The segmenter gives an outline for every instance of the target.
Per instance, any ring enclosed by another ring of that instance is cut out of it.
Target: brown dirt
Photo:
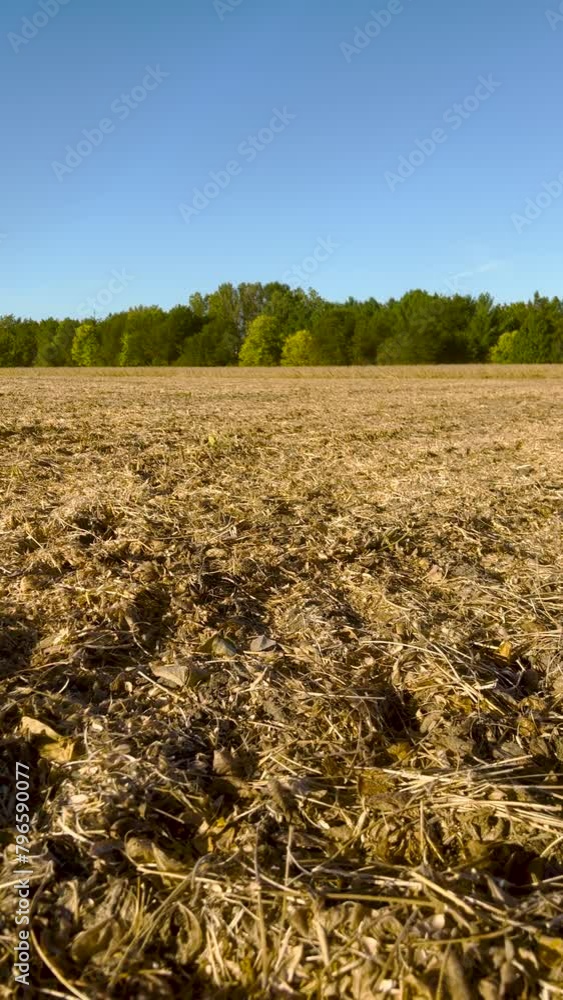
[[[137,998],[480,998],[492,1000],[563,996],[563,816],[562,369],[475,368],[266,371],[4,371],[0,377],[0,740],[0,841],[4,858],[0,893],[0,996],[11,997],[15,933],[14,767],[18,759],[32,769],[32,997]]]

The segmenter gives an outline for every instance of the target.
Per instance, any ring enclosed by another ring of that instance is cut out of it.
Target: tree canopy
[[[157,306],[137,306],[100,319],[46,318],[39,321],[6,315],[0,317],[0,366],[227,366],[425,364],[484,362],[515,363],[563,363],[563,301],[536,293],[532,301],[496,304],[489,295],[437,295],[417,289],[409,291],[400,299],[333,302],[324,299],[313,290],[296,289],[280,282],[262,283],[223,284],[211,294],[193,293],[187,304],[180,304],[167,311]]]

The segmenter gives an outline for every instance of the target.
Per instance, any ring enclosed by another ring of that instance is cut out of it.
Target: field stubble
[[[168,998],[172,997],[479,998],[486,1000],[563,996],[563,756],[561,368],[397,370],[4,372],[0,380],[0,736],[0,841],[4,857],[0,897],[0,995],[9,997],[14,940],[13,778],[16,759],[33,770],[33,996]]]

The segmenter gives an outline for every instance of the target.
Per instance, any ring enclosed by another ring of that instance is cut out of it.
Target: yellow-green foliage
[[[79,366],[92,366],[96,365],[98,357],[99,345],[98,336],[95,324],[91,322],[85,322],[77,328],[73,339],[71,351],[72,362]]]
[[[299,330],[288,337],[285,342],[282,353],[281,360],[281,365],[286,366],[305,366],[313,364],[313,342],[311,334],[308,330]]]
[[[283,342],[278,321],[275,317],[263,314],[256,317],[249,325],[245,339],[239,353],[239,365],[244,366],[279,366]]]
[[[506,364],[513,363],[514,359],[514,346],[518,331],[507,331],[501,335],[496,345],[491,349],[490,356],[491,362],[499,364]]]

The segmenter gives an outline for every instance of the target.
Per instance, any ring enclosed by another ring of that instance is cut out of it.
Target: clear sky
[[[0,203],[0,312],[37,317],[87,314],[94,299],[98,316],[138,304],[170,306],[225,282],[284,280],[313,287],[329,299],[398,297],[410,288],[477,293],[487,289],[500,301],[531,297],[534,291],[563,295],[563,198],[554,182],[563,169],[563,14],[557,13],[560,0],[394,0],[390,1],[338,0],[95,0],[7,0],[0,13],[0,85],[3,95],[3,178]],[[543,190],[540,210],[529,206]]]

